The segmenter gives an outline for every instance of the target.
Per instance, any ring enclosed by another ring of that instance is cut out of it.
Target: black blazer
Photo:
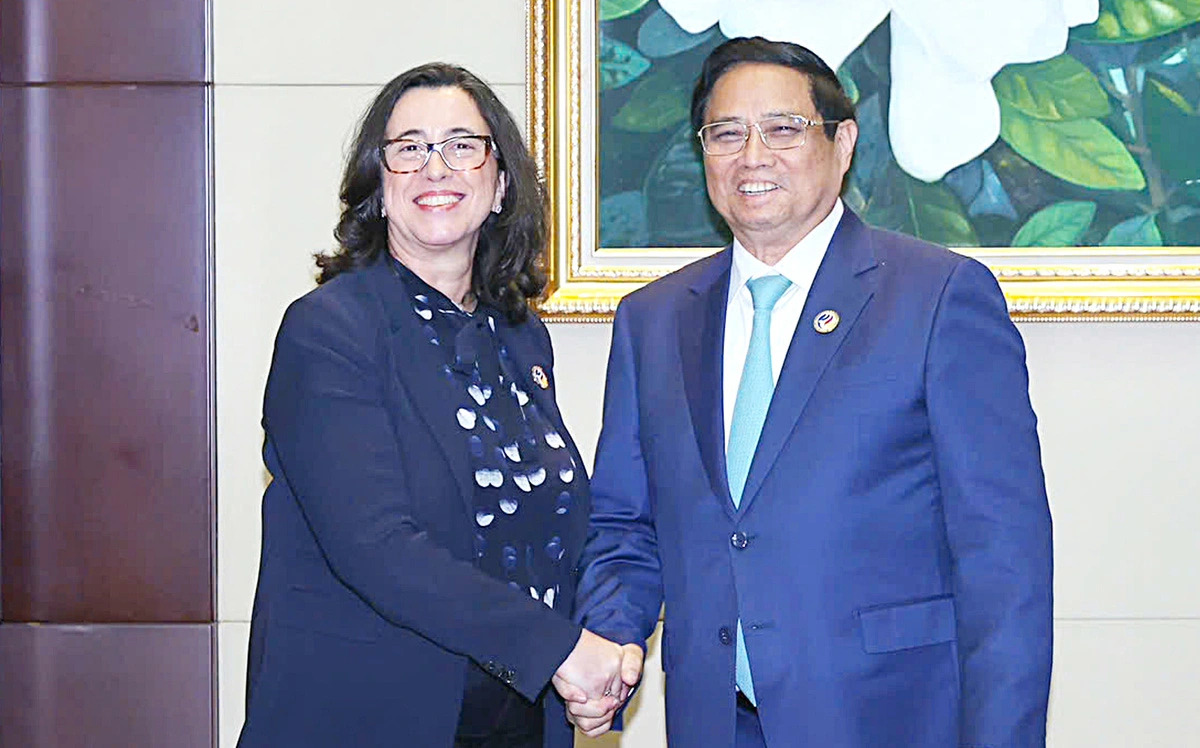
[[[246,719],[238,746],[359,746],[451,746],[469,660],[480,663],[530,700],[546,689],[546,746],[570,746],[573,737],[558,697],[547,683],[581,634],[566,609],[554,611],[473,566],[473,481],[466,441],[438,407],[446,389],[433,367],[410,364],[425,344],[405,291],[384,258],[363,269],[344,273],[294,302],[286,312],[278,334],[264,401],[265,461],[274,479],[264,495],[262,556],[251,626]],[[554,399],[551,340],[541,321],[532,315],[517,327],[497,322],[497,333],[528,380],[524,387],[556,426],[579,466],[584,465],[562,422]],[[588,507],[584,501],[569,510],[574,520],[563,541],[569,568],[575,568],[586,530]],[[529,376],[536,365],[550,375],[551,387],[543,390]],[[574,598],[575,573],[557,597],[566,605]]]

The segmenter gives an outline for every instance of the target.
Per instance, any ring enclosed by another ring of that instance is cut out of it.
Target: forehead
[[[808,76],[792,68],[781,65],[761,63],[741,63],[728,70],[718,79],[713,87],[706,110],[706,122],[727,119],[755,119],[774,114],[795,113],[811,117],[815,115]]]
[[[385,130],[385,137],[392,138],[407,134],[434,137],[467,132],[477,134],[491,134],[479,109],[472,97],[462,89],[452,86],[432,88],[425,87],[409,89],[399,98],[394,106]]]

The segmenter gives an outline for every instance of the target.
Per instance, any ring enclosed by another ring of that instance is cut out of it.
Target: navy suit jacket
[[[732,250],[698,261],[628,296],[616,312],[602,428],[592,485],[593,509],[576,614],[588,628],[621,642],[645,642],[666,602],[662,657],[666,675],[667,731],[672,746],[726,746],[735,742],[735,621],[743,621],[762,725],[769,745],[831,748],[1043,745],[1052,651],[1051,527],[1021,340],[993,275],[977,261],[911,238],[869,228],[847,209],[821,264],[784,362],[740,504],[735,510],[726,483],[721,363]],[[825,309],[841,315],[837,329],[820,335],[812,319]]]
[[[451,746],[469,660],[481,664],[530,700],[536,698],[574,646],[581,629],[566,616],[486,575],[473,565],[473,480],[466,440],[445,406],[446,386],[433,366],[411,362],[427,347],[405,291],[386,261],[340,275],[290,305],[279,330],[264,402],[265,461],[274,479],[263,498],[263,547],[251,628],[246,719],[239,746]],[[552,373],[551,341],[543,324],[533,315],[516,327],[497,320],[497,333],[526,378],[535,365]],[[546,699],[546,746],[570,746],[573,735],[552,687]],[[562,423],[553,391],[528,380],[523,387],[562,434],[578,464],[583,464]],[[563,538],[567,568],[574,568],[586,530],[586,504],[580,501],[572,531]],[[574,574],[559,594],[565,608],[573,598]]]

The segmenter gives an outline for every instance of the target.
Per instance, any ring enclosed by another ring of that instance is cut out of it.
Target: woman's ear
[[[507,176],[505,171],[499,171],[498,176],[498,183],[492,208],[492,212],[497,214],[501,213],[503,200],[506,192],[507,182]]]

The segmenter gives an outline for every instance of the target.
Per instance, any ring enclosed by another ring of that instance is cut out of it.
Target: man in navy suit
[[[853,107],[830,68],[806,48],[756,38],[728,40],[708,57],[693,95],[692,120],[703,149],[708,194],[736,237],[732,246],[628,295],[616,312],[577,615],[586,627],[617,642],[643,644],[665,608],[662,660],[666,676],[667,732],[671,746],[811,746],[817,748],[1043,746],[1053,645],[1051,527],[1022,344],[996,281],[984,265],[940,247],[864,225],[838,198],[858,137]],[[574,720],[586,729],[602,729],[613,716],[578,714]]]

